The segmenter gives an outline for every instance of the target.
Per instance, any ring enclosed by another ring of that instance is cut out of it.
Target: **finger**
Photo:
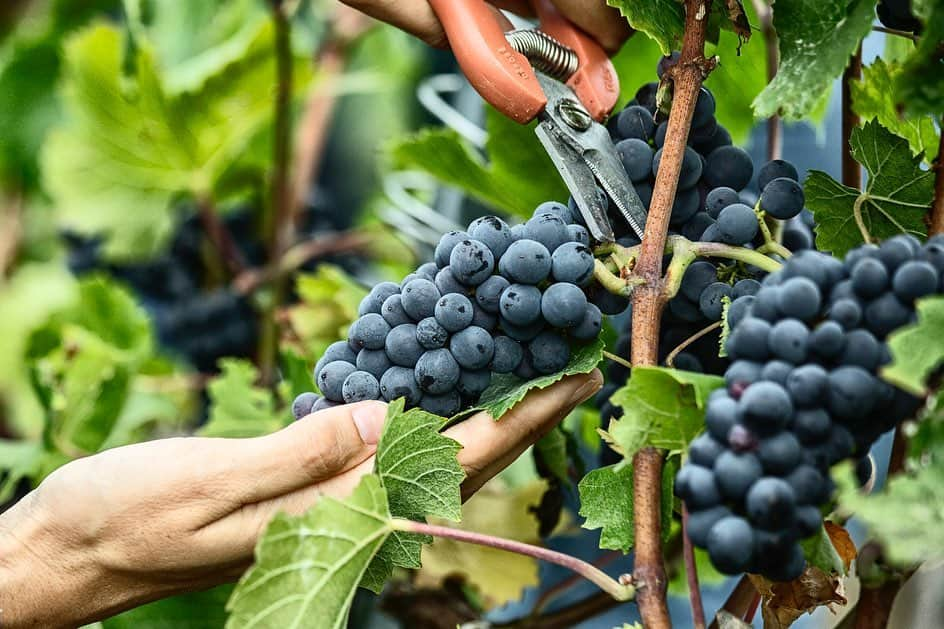
[[[499,422],[486,413],[481,412],[446,430],[444,434],[458,441],[464,447],[458,454],[458,459],[468,475],[462,487],[463,497],[467,498],[497,473],[512,462],[529,446],[546,434],[579,404],[593,395],[602,385],[602,376],[597,369],[593,373],[569,376],[549,388],[531,391],[524,400],[503,416]]]
[[[617,9],[606,6],[602,0],[591,2],[587,0],[553,0],[554,4],[562,15],[596,39],[609,54],[615,54],[626,40],[632,35],[633,31]]]
[[[446,36],[439,21],[427,0],[343,0],[344,3],[365,13],[381,21],[388,23],[412,34],[434,47],[445,48],[447,44]]]
[[[243,504],[259,502],[286,494],[303,487],[307,487],[357,466],[375,452],[386,414],[386,404],[373,401],[339,406],[312,414],[271,435],[243,441],[238,482],[241,486],[238,502]]]

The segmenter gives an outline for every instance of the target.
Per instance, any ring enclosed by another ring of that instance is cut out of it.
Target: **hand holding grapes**
[[[386,0],[341,0],[346,4],[375,18],[393,25],[415,35],[434,47],[445,47],[447,43],[445,34],[439,20],[426,0],[400,0],[393,2]],[[553,0],[554,7],[569,20],[591,35],[610,53],[615,53],[632,33],[626,21],[621,19],[617,10],[607,6],[603,0]],[[533,11],[525,0],[490,0],[489,4],[499,9],[505,9],[523,16],[533,16]]]
[[[0,517],[0,607],[4,627],[38,626],[51,627],[83,624],[159,598],[235,580],[250,564],[256,540],[272,516],[279,512],[301,513],[324,495],[346,497],[372,467],[386,412],[386,404],[371,401],[336,407],[315,413],[276,433],[251,439],[173,438],[117,448],[73,462],[57,470],[36,489]],[[499,422],[481,412],[444,432],[464,446],[457,456],[467,475],[461,491],[467,498],[601,387],[601,375],[597,372],[569,377],[546,389],[533,391]]]

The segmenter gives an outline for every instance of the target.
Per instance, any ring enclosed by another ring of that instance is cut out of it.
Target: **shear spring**
[[[511,46],[518,52],[527,58],[535,69],[558,80],[565,81],[576,72],[578,65],[578,58],[575,52],[544,32],[536,29],[520,29],[506,33],[506,38]]]

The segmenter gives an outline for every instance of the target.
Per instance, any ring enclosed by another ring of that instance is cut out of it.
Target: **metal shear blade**
[[[598,194],[597,183],[607,193],[635,233],[642,238],[647,212],[624,170],[606,129],[592,118],[568,86],[538,72],[538,79],[548,101],[536,129],[536,133],[571,192],[593,237],[602,242],[613,242],[614,235],[607,216],[607,201]]]

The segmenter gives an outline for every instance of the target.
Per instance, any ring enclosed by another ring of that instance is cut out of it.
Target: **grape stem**
[[[767,214],[760,207],[759,199],[754,209],[762,235],[764,240],[764,244],[758,247],[757,251],[764,254],[769,253],[774,254],[786,259],[792,256],[792,252],[779,243],[772,233],[767,222]]]
[[[281,0],[270,0],[271,13],[274,29],[274,50],[276,62],[277,82],[275,93],[273,119],[273,162],[267,211],[263,215],[263,232],[266,238],[270,264],[277,265],[288,245],[294,239],[294,225],[290,176],[292,143],[291,98],[293,87],[291,39],[291,30],[287,9]],[[277,277],[273,283],[271,298],[267,300],[262,316],[259,351],[259,364],[262,383],[274,386],[278,339],[278,331],[275,314],[285,295],[285,277]]]
[[[933,167],[935,171],[935,178],[934,195],[929,218],[929,236],[944,233],[944,132],[941,135],[938,153],[934,161]],[[941,122],[944,123],[944,117]]]
[[[631,362],[622,357],[607,351],[603,351],[604,358],[630,369],[632,368]]]
[[[594,263],[594,276],[597,281],[604,289],[613,294],[628,298],[631,296],[635,287],[643,283],[642,279],[624,271],[628,267],[621,267],[619,276],[610,271],[606,264],[597,258]]]
[[[433,525],[406,519],[392,518],[389,524],[393,530],[439,537],[493,548],[531,557],[567,568],[593,583],[617,601],[630,601],[636,596],[636,589],[629,575],[622,575],[617,581],[592,564],[570,555],[538,546],[498,537],[443,526]]]
[[[852,83],[858,81],[861,77],[862,62],[861,43],[852,56],[842,76],[842,91],[841,95],[842,111],[842,183],[846,186],[860,190],[862,184],[861,167],[852,155],[850,142],[852,132],[859,124],[859,117],[852,108],[851,87]]]
[[[683,350],[712,331],[721,327],[723,322],[719,320],[708,325],[685,339],[668,354],[665,360],[666,366],[670,368],[674,368],[674,360]]]
[[[872,30],[876,32],[880,32],[906,38],[916,42],[920,40],[918,36],[910,32],[876,25],[872,27]]]

